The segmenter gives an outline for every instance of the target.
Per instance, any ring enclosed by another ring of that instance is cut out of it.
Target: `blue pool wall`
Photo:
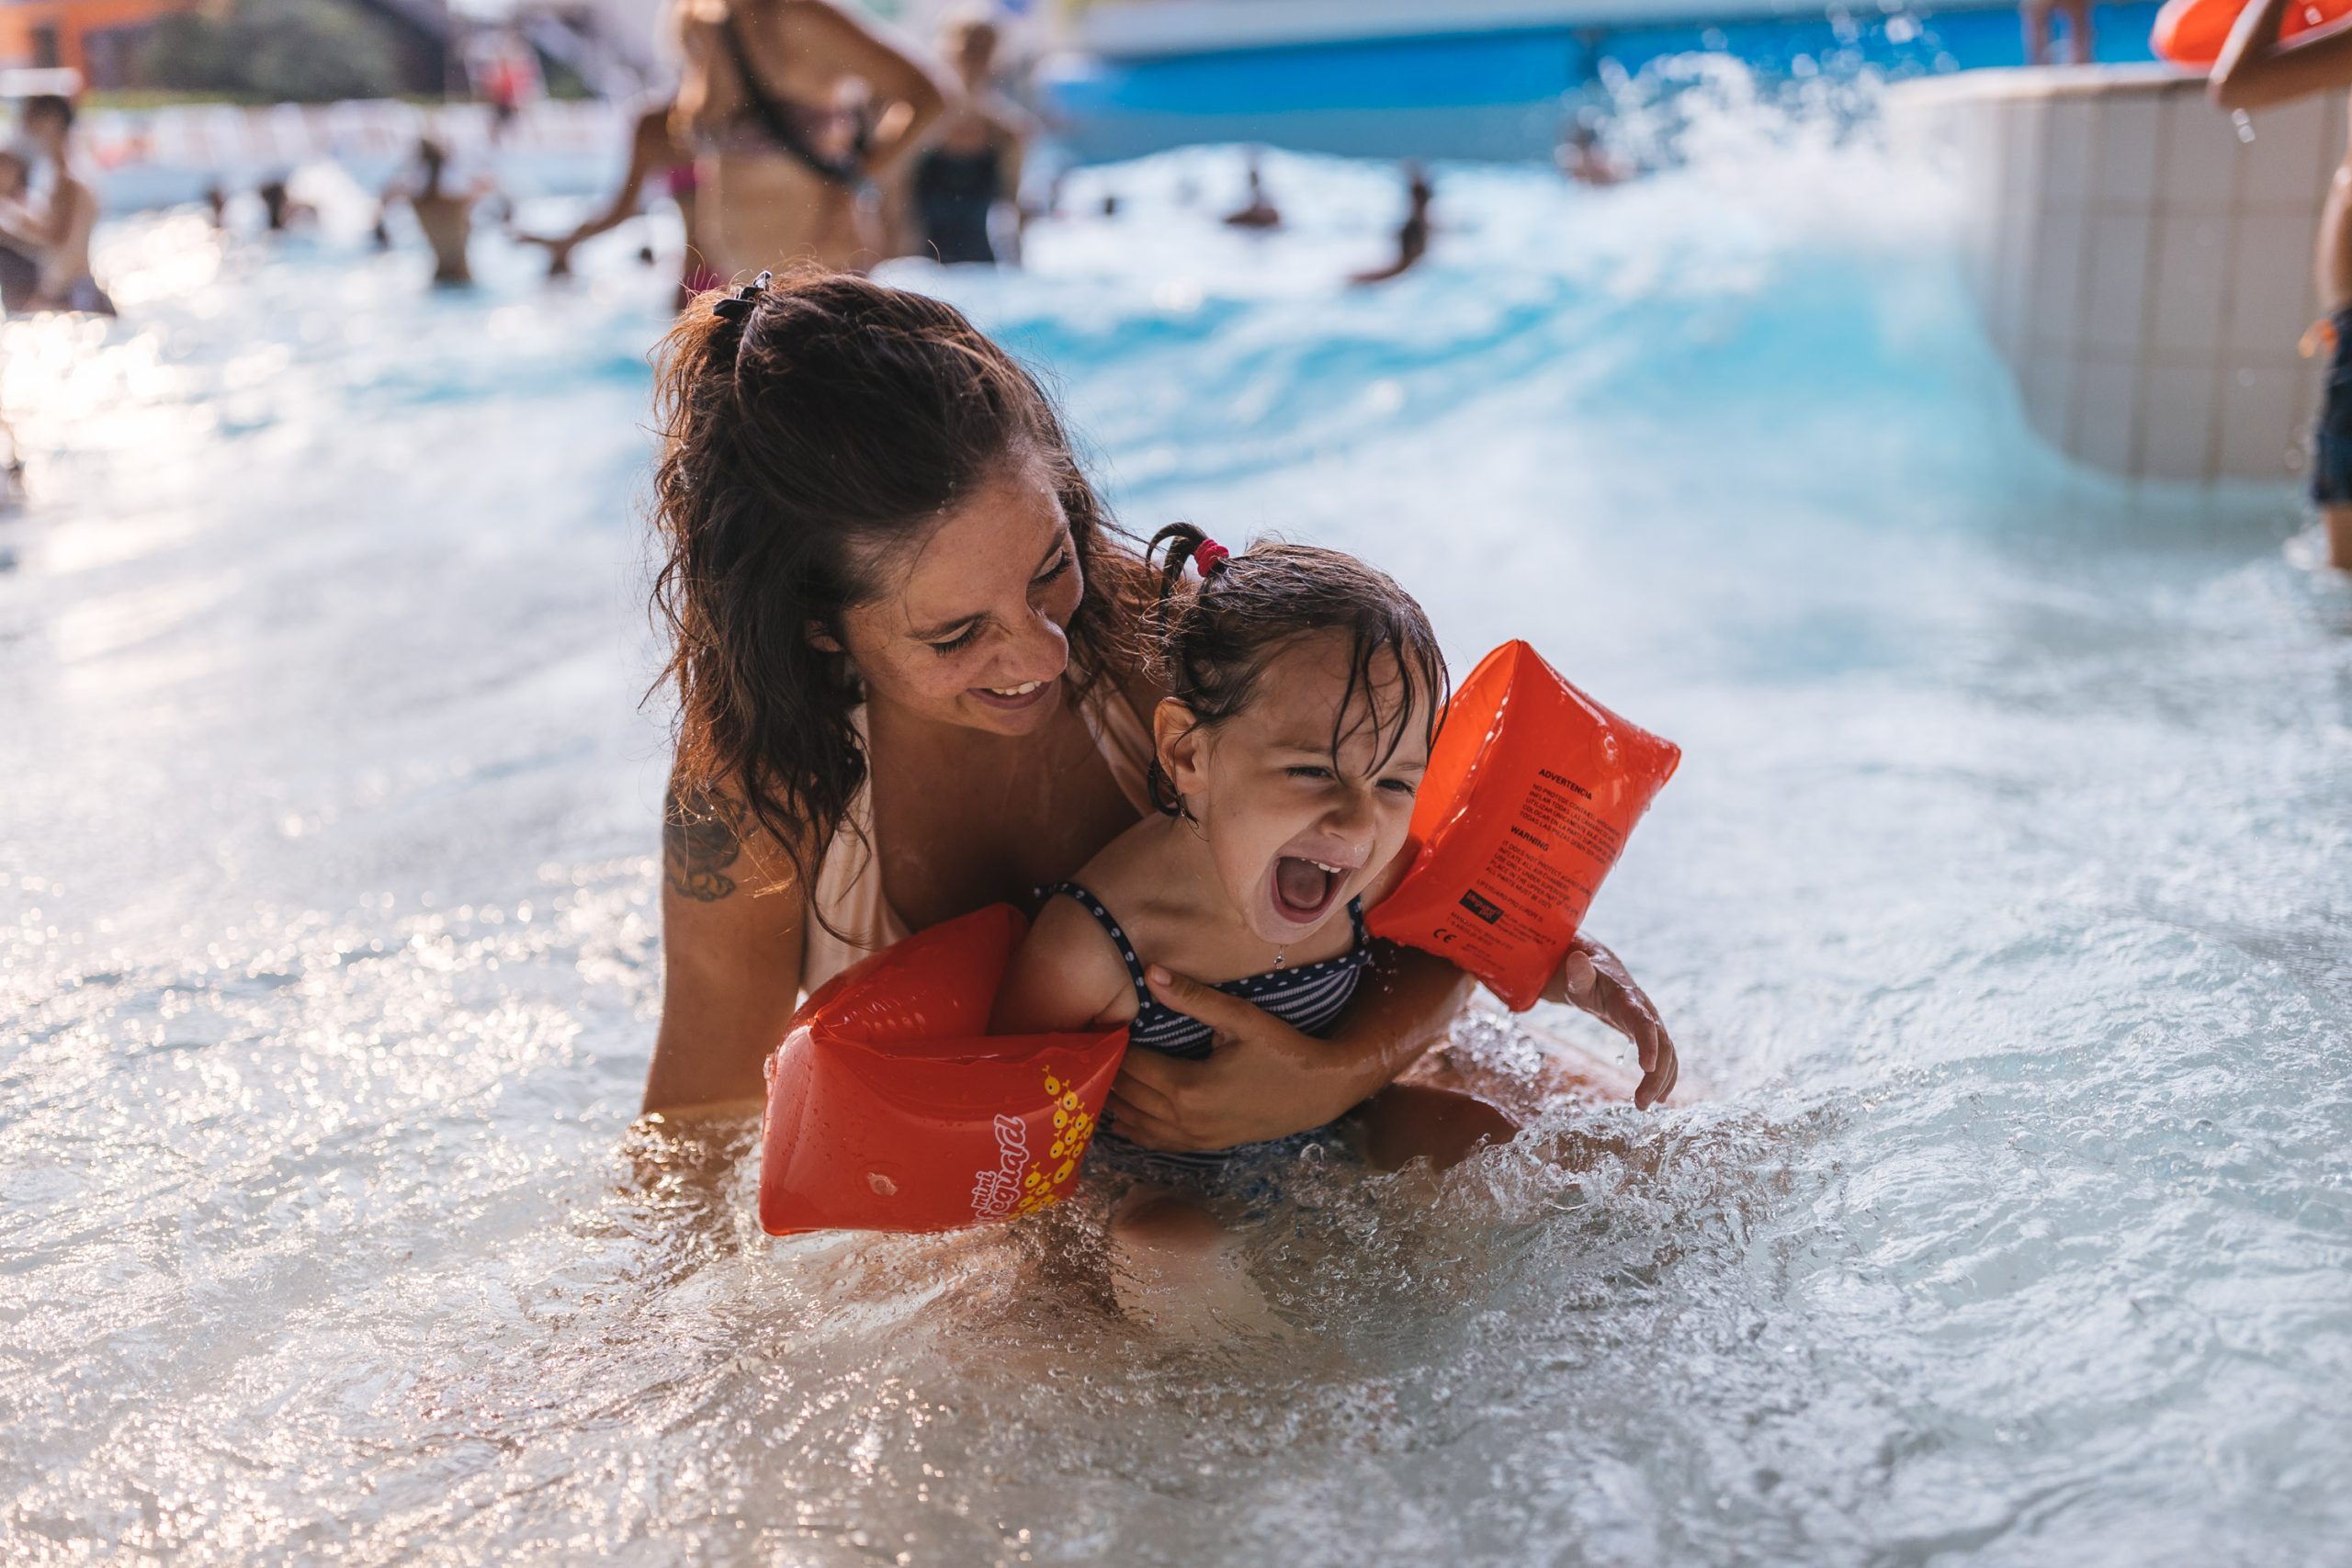
[[[2023,64],[2022,28],[2013,6],[1974,7],[1885,13],[1817,13],[1665,25],[1582,26],[1309,44],[1123,59],[1070,56],[1050,62],[1039,84],[1040,107],[1071,152],[1087,161],[1129,157],[1192,142],[1241,141],[1358,155],[1512,159],[1544,156],[1556,139],[1565,109],[1600,94],[1618,71],[1634,77],[1657,60],[1694,54],[1728,55],[1768,79],[1855,76],[1870,70],[1897,77]],[[2156,0],[2096,6],[2093,17],[2095,57],[2101,62],[2147,62]]]

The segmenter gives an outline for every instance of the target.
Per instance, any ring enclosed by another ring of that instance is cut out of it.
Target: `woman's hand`
[[[1637,1109],[1646,1109],[1666,1100],[1679,1077],[1679,1057],[1654,1005],[1614,953],[1604,945],[1580,935],[1543,994],[1544,999],[1578,1007],[1625,1036],[1634,1044],[1644,1075],[1634,1100]]]
[[[1246,1001],[1154,964],[1146,978],[1159,1001],[1210,1026],[1213,1054],[1205,1060],[1188,1060],[1148,1050],[1130,1050],[1109,1095],[1107,1122],[1122,1137],[1153,1150],[1209,1151],[1285,1136],[1325,1124],[1342,1114],[1380,1085],[1364,1085],[1365,1063],[1354,1055],[1334,1050],[1332,1042],[1306,1035]]]

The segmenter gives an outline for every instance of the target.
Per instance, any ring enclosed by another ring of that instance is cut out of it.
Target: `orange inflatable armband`
[[[930,1233],[1007,1219],[1045,1207],[1070,1190],[1125,1048],[1127,1027],[1079,1033],[992,1036],[986,1032],[1002,973],[1028,922],[1013,907],[1000,904],[927,930],[855,964],[810,997],[768,1064],[759,1197],[761,1224],[773,1235],[839,1228]]]
[[[1485,983],[1515,1011],[1532,1008],[1566,955],[1584,915],[1635,824],[1679,764],[1680,748],[1611,714],[1566,681],[1525,642],[1512,641],[1488,654],[1453,694],[1416,804],[1411,828],[1419,852],[1403,881],[1369,916],[1372,933],[1442,955]]]
[[[2167,0],[2153,24],[2150,43],[2154,53],[2174,63],[2200,70],[2210,69],[2215,62],[2249,0]],[[2279,38],[2283,40],[2334,21],[2352,11],[2352,0],[2304,0],[2290,8],[2281,20]]]

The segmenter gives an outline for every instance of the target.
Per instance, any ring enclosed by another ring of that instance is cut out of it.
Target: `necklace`
[[[1279,969],[1283,967],[1285,962],[1284,955],[1282,952],[1278,951],[1274,957],[1274,968]]]

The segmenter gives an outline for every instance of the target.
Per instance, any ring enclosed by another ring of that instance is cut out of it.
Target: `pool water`
[[[1283,1331],[1174,1338],[1091,1311],[1063,1280],[1052,1221],[948,1237],[761,1237],[748,1125],[669,1144],[630,1133],[659,1000],[654,830],[667,733],[645,606],[648,367],[667,285],[614,240],[561,291],[492,235],[473,296],[429,295],[418,253],[372,254],[349,212],[275,250],[176,213],[121,221],[103,240],[122,325],[9,324],[0,393],[31,457],[32,505],[0,526],[0,1527],[11,1560],[1001,1562],[2137,1564],[2343,1562],[2352,1503],[2352,592],[2290,563],[2290,493],[2125,491],[2034,445],[1946,259],[1934,176],[1796,128],[1696,140],[1689,169],[1600,194],[1524,169],[1442,171],[1432,262],[1382,290],[1335,286],[1378,258],[1402,202],[1390,169],[1284,157],[1268,166],[1294,231],[1261,242],[1213,223],[1240,187],[1238,154],[1204,149],[1074,175],[1065,219],[1039,226],[1025,275],[895,274],[946,294],[1048,371],[1129,525],[1191,517],[1227,539],[1278,531],[1360,550],[1419,590],[1457,662],[1523,635],[1600,698],[1687,750],[1593,915],[1664,1007],[1703,1096],[1660,1113],[1577,1105],[1446,1175],[1307,1163],[1240,1235]],[[1488,1016],[1464,1046],[1508,1066],[1529,1036]]]

